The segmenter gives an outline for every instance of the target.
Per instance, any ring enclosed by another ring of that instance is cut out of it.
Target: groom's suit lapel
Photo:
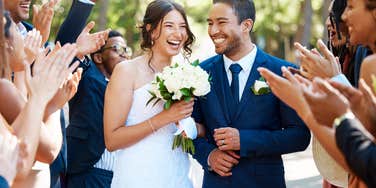
[[[256,56],[255,61],[251,69],[251,71],[244,89],[240,103],[237,108],[236,113],[233,120],[235,121],[239,116],[242,111],[247,107],[250,100],[255,96],[251,88],[256,80],[257,80],[261,77],[258,71],[257,70],[258,67],[262,67],[265,66],[266,62],[266,59],[264,54],[262,50],[258,48]],[[253,106],[253,108],[257,108],[257,106]]]
[[[213,82],[214,87],[221,107],[227,124],[231,124],[231,107],[231,103],[228,102],[232,100],[232,96],[228,94],[230,90],[226,73],[224,66],[223,56],[221,55],[220,54],[214,64],[214,69]],[[225,126],[229,126],[227,125],[222,125]]]

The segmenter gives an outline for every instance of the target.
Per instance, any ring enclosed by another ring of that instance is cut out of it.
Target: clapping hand
[[[318,40],[317,44],[319,51],[315,49],[311,50],[311,51],[302,46],[301,44],[297,43],[294,44],[296,49],[300,52],[301,60],[301,66],[302,70],[301,71],[302,75],[312,80],[314,77],[327,78],[331,78],[341,73],[341,69],[338,58],[334,57],[334,56],[321,40]],[[321,56],[320,52],[323,54]]]
[[[53,51],[45,57],[45,52],[40,52],[35,62],[33,76],[32,78],[31,75],[30,70],[27,66],[26,73],[26,84],[31,98],[36,98],[43,105],[47,105],[47,102],[51,100],[56,93],[58,89],[63,83],[63,82],[73,70],[75,70],[79,63],[75,62],[70,68],[69,65],[75,56],[77,52],[76,45],[67,44],[63,46],[63,47]]]
[[[26,56],[26,62],[27,60],[28,64],[32,64],[36,58],[40,50],[43,50],[41,49],[42,41],[42,37],[40,34],[40,32],[35,29],[32,29],[34,30],[28,32],[27,35],[24,40],[24,44]]]
[[[91,21],[90,24],[89,22],[78,37],[76,41],[77,46],[78,50],[77,57],[82,60],[85,55],[93,53],[97,51],[104,45],[106,40],[107,40],[109,32],[109,30],[107,30],[91,34],[90,33],[90,32],[93,28],[95,26],[95,22]]]
[[[313,114],[315,118],[318,123],[330,127],[332,127],[334,119],[344,114],[350,110],[350,105],[346,97],[342,95],[339,91],[330,85],[329,82],[319,78],[315,78],[313,82],[313,88],[304,88],[304,94],[305,98],[308,103]]]
[[[78,68],[74,73],[69,75],[61,88],[59,88],[57,92],[53,98],[48,104],[48,109],[49,113],[52,113],[59,109],[63,108],[64,105],[74,96],[77,91],[79,83],[81,79],[82,73],[83,72],[82,68]]]
[[[42,38],[42,44],[46,43],[49,37],[52,21],[54,14],[54,6],[60,2],[60,0],[51,0],[40,6],[34,5],[33,6],[33,17],[32,22],[36,29],[41,32]]]
[[[265,68],[257,68],[260,73],[266,80],[274,95],[275,95],[281,100],[295,110],[301,117],[305,117],[308,114],[310,114],[310,110],[308,105],[304,98],[303,93],[303,87],[308,81],[298,75],[294,75],[285,67],[281,67],[282,73],[285,78],[278,75]]]
[[[375,128],[376,122],[376,98],[371,89],[365,82],[363,79],[360,79],[359,84],[359,89],[354,88],[350,86],[346,86],[336,82],[329,82],[332,86],[340,91],[348,100],[352,111],[359,119],[368,131],[374,135],[376,135],[376,126]]]

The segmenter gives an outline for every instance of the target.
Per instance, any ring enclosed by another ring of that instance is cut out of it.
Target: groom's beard
[[[241,40],[239,36],[234,35],[230,38],[228,38],[227,44],[223,50],[220,49],[216,50],[216,53],[219,54],[223,54],[227,56],[230,56],[237,53],[238,52],[240,47],[241,47]]]

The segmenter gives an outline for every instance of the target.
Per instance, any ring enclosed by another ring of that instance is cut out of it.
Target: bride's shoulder
[[[132,74],[137,74],[138,68],[140,64],[144,61],[144,58],[141,56],[135,58],[134,59],[123,61],[116,65],[114,71],[115,73],[115,71],[123,73]]]

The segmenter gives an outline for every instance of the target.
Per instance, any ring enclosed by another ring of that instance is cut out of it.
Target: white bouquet
[[[210,92],[209,74],[199,67],[199,61],[197,60],[192,63],[176,63],[164,68],[162,72],[157,74],[152,82],[152,86],[149,92],[152,96],[147,103],[147,105],[154,100],[154,105],[161,100],[165,102],[164,107],[165,109],[169,109],[174,102],[177,102],[182,100],[189,101],[194,97],[198,97],[203,96]],[[182,120],[177,123],[178,129],[175,133],[175,136],[172,149],[182,146],[182,151],[194,154],[195,150],[192,139],[197,138],[197,132],[194,120],[190,117],[189,117]],[[183,132],[186,134],[183,136]]]

